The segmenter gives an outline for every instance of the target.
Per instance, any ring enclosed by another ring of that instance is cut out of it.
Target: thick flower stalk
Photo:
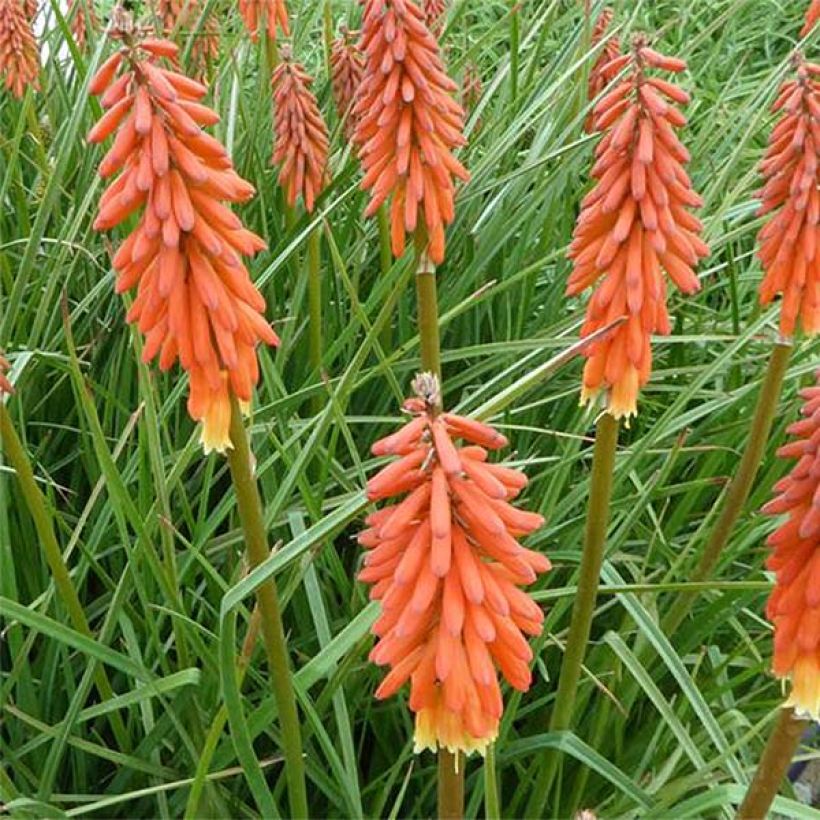
[[[89,33],[95,33],[99,31],[100,25],[93,6],[93,0],[72,0],[69,4],[70,28],[75,42],[80,51],[85,50],[88,40]]]
[[[373,585],[370,598],[382,601],[382,614],[372,628],[379,640],[370,655],[372,662],[392,667],[375,694],[380,700],[394,694],[405,682],[410,681],[410,708],[416,713],[415,750],[444,748],[452,752],[482,751],[496,736],[503,706],[496,669],[516,690],[525,691],[530,687],[532,652],[524,636],[540,634],[544,613],[520,588],[551,567],[546,557],[520,545],[517,539],[543,525],[542,516],[514,508],[510,503],[528,483],[521,471],[488,462],[488,453],[506,445],[507,439],[481,422],[436,410],[437,381],[427,373],[416,381],[426,398],[408,399],[403,408],[413,417],[402,429],[373,445],[373,454],[398,457],[368,482],[367,495],[373,501],[403,496],[402,500],[371,513],[358,540],[367,551],[359,579]]]
[[[452,152],[464,144],[463,129],[464,111],[452,96],[459,88],[446,74],[435,38],[425,24],[424,15],[414,0],[365,0],[362,45],[365,55],[365,70],[354,111],[357,122],[356,137],[365,174],[361,186],[372,194],[365,216],[373,216],[384,202],[390,201],[391,246],[394,256],[399,257],[405,251],[406,235],[422,228],[426,233],[429,256],[436,265],[443,261],[445,253],[445,227],[454,220],[455,177],[467,181],[470,176]]]
[[[804,25],[800,33],[800,38],[807,36],[820,18],[820,0],[811,0],[810,6],[807,10]]]
[[[39,55],[37,43],[33,34],[30,22],[23,5],[17,0],[0,0],[0,77],[6,89],[18,98],[22,98],[27,87],[39,89]]]
[[[237,175],[222,144],[202,129],[219,121],[216,113],[202,103],[206,87],[161,64],[178,57],[178,46],[166,40],[149,39],[126,45],[105,62],[88,86],[91,93],[100,96],[105,113],[89,135],[89,141],[97,144],[116,132],[115,140],[99,167],[102,178],[114,178],[102,196],[94,229],[108,231],[137,213],[140,220],[115,252],[112,264],[117,273],[116,289],[119,294],[136,288],[137,294],[127,316],[145,336],[143,358],[146,362],[158,357],[161,370],[167,370],[178,360],[190,377],[189,414],[203,424],[201,440],[206,451],[224,452],[230,445],[231,393],[243,404],[249,403],[259,374],[255,347],[261,341],[275,346],[279,338],[262,317],[266,303],[251,281],[242,259],[266,247],[263,240],[248,230],[225,203],[245,202],[255,194],[252,186]]]
[[[798,460],[790,473],[775,485],[776,497],[762,509],[768,515],[786,515],[785,519],[766,542],[773,551],[766,566],[775,573],[775,585],[767,606],[767,616],[774,626],[774,650],[773,671],[777,677],[791,681],[791,691],[786,706],[793,706],[798,714],[820,721],[820,371],[817,372],[818,384],[800,391],[804,402],[801,411],[803,418],[787,429],[794,440],[778,449],[778,457]]]
[[[687,210],[702,205],[683,166],[690,156],[674,132],[687,122],[675,104],[686,104],[690,96],[671,82],[646,74],[650,67],[676,72],[684,70],[684,61],[663,56],[647,46],[643,38],[637,38],[632,54],[619,56],[606,68],[616,72],[630,65],[629,76],[607,93],[595,107],[595,130],[606,132],[597,149],[592,175],[598,182],[584,199],[569,253],[574,268],[567,285],[567,295],[575,295],[597,283],[581,333],[584,337],[624,315],[628,320],[606,339],[587,348],[582,393],[582,403],[606,390],[609,411],[616,419],[636,415],[639,390],[649,379],[652,364],[651,333],[669,334],[664,270],[683,293],[692,294],[700,288],[693,267],[710,251],[699,236],[703,224]]]
[[[198,26],[203,4],[200,0],[156,0],[153,6],[159,29],[166,38],[182,41]],[[189,65],[195,76],[200,78],[205,76],[209,63],[215,62],[219,55],[219,25],[215,15],[211,14],[202,22],[195,36],[190,52]]]
[[[587,92],[589,101],[596,100],[606,89],[618,73],[617,69],[613,71],[613,65],[617,65],[614,61],[620,56],[621,52],[619,38],[613,36],[608,38],[602,47],[590,71]],[[601,12],[596,21],[591,34],[591,46],[595,47],[605,38],[612,23],[614,14],[612,8],[606,7]],[[595,115],[591,111],[585,123],[585,130],[589,133],[594,130]]]
[[[446,0],[423,0],[422,7],[426,25],[435,36],[440,36],[444,27],[445,18],[445,14],[447,10],[447,4]]]
[[[327,161],[329,141],[328,131],[319,109],[316,98],[311,88],[313,81],[301,64],[292,60],[288,48],[283,48],[281,61],[273,73],[272,84],[274,98],[275,140],[272,164],[280,166],[279,181],[285,191],[288,204],[293,208],[297,199],[301,195],[307,211],[312,213],[316,198],[324,188],[327,177]]]
[[[345,136],[351,140],[357,123],[353,115],[353,106],[357,90],[362,80],[364,69],[364,57],[358,44],[359,33],[342,26],[339,37],[334,40],[331,51],[332,89],[338,117],[344,121]]]
[[[820,207],[818,162],[820,158],[820,89],[820,65],[806,62],[796,55],[797,77],[783,84],[774,106],[783,115],[771,133],[768,149],[761,167],[765,183],[759,195],[762,203],[758,215],[772,215],[758,235],[759,255],[765,274],[760,290],[761,304],[768,304],[779,294],[783,295],[780,317],[780,332],[787,338],[794,334],[798,321],[805,333],[814,334],[820,331]]]
[[[239,0],[239,9],[244,23],[254,42],[258,40],[259,32],[262,28],[271,40],[277,40],[277,27],[286,35],[290,33],[288,13],[285,0]]]

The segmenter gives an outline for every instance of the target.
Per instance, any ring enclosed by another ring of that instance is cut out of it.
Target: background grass
[[[253,443],[272,541],[280,547],[270,561],[247,578],[225,460],[202,455],[184,404],[184,381],[137,365],[138,338],[123,322],[124,305],[113,293],[108,240],[90,231],[101,186],[94,172],[103,152],[83,142],[100,109],[84,92],[88,67],[110,48],[98,39],[92,56],[65,46],[66,23],[54,5],[41,10],[45,56],[41,91],[17,102],[0,92],[0,341],[8,351],[18,395],[5,400],[32,460],[96,640],[75,633],[53,587],[34,528],[9,469],[0,466],[0,799],[14,816],[182,816],[249,816],[286,806],[274,708],[261,649],[242,654],[256,584],[273,573],[288,604],[285,615],[303,715],[311,811],[316,816],[429,816],[435,811],[435,759],[412,754],[412,721],[402,695],[381,704],[372,698],[381,672],[366,661],[375,609],[354,579],[360,555],[353,537],[367,508],[360,489],[375,465],[368,446],[388,430],[419,362],[414,299],[406,260],[380,275],[376,225],[363,222],[358,170],[332,112],[322,35],[323,3],[291,0],[295,53],[309,68],[333,131],[332,182],[316,214],[287,230],[271,155],[270,97],[265,56],[242,31],[233,5],[211,0],[205,6],[220,16],[224,35],[210,99],[224,119],[215,130],[259,194],[240,214],[271,246],[251,265],[284,344],[260,352],[263,376],[253,414]],[[754,259],[756,166],[770,125],[769,105],[786,70],[806,4],[792,0],[660,0],[615,3],[623,38],[645,29],[662,50],[690,61],[682,83],[695,94],[685,135],[713,254],[700,268],[703,291],[693,298],[670,297],[676,335],[655,342],[655,370],[636,421],[621,435],[607,561],[572,734],[545,735],[573,595],[586,505],[594,413],[577,407],[580,362],[558,369],[540,367],[577,337],[585,303],[562,297],[569,266],[564,257],[595,141],[584,135],[582,4],[572,1],[454,0],[443,37],[450,72],[459,79],[468,63],[478,65],[485,91],[469,122],[465,162],[474,176],[461,193],[440,276],[446,403],[490,417],[508,436],[532,480],[524,502],[549,520],[532,540],[556,565],[534,593],[548,612],[530,694],[506,694],[507,708],[494,758],[467,765],[468,815],[483,816],[485,783],[497,778],[504,815],[521,814],[537,750],[556,745],[564,752],[560,782],[550,804],[555,817],[588,807],[608,816],[726,817],[745,789],[782,693],[768,673],[772,631],[761,615],[769,581],[761,567],[772,522],[756,513],[785,467],[772,457],[817,362],[816,342],[799,340],[767,457],[714,583],[703,584],[690,616],[675,635],[665,637],[657,625],[697,561],[723,489],[737,462],[774,334],[777,313],[757,308],[758,262]],[[305,244],[313,226],[323,230],[325,352],[321,374],[307,363]],[[100,703],[92,673],[103,663],[118,697]],[[354,0],[331,0],[334,25],[359,19]],[[778,809],[790,817],[820,817],[784,795]],[[379,330],[390,322],[394,343],[381,346]],[[312,416],[309,398],[319,394],[326,409]],[[115,711],[125,726],[119,741],[113,734]]]

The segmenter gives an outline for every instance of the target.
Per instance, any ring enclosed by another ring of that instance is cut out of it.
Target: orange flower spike
[[[87,44],[89,29],[93,34],[99,31],[100,25],[93,6],[93,0],[70,0],[69,6],[70,28],[75,42],[80,50],[84,50]]]
[[[307,211],[312,213],[316,198],[321,192],[327,180],[328,132],[311,87],[313,80],[299,63],[292,61],[288,47],[283,47],[281,53],[282,60],[273,73],[272,82],[275,110],[275,142],[272,164],[280,165],[279,182],[285,190],[288,204],[293,207],[298,196],[302,196]]]
[[[371,653],[371,661],[391,668],[375,695],[385,699],[410,681],[410,707],[416,714],[416,750],[446,748],[455,751],[483,751],[496,736],[503,707],[496,669],[500,670],[511,685],[524,691],[530,686],[532,653],[523,634],[540,634],[543,611],[519,588],[550,567],[546,558],[521,546],[515,536],[533,531],[543,523],[542,517],[513,508],[509,502],[527,482],[519,471],[486,463],[487,452],[483,447],[458,445],[454,439],[489,441],[495,448],[507,440],[489,426],[436,410],[437,380],[424,373],[413,386],[430,401],[409,400],[404,407],[413,417],[401,430],[373,445],[374,454],[399,453],[404,455],[384,468],[367,483],[370,499],[407,494],[400,502],[369,515],[359,541],[367,551],[359,580],[374,584],[370,598],[382,601],[383,612],[372,628],[378,640]]]
[[[266,303],[250,279],[242,259],[266,247],[262,240],[246,229],[226,203],[246,201],[255,191],[237,175],[223,146],[201,128],[218,121],[217,114],[201,103],[206,87],[163,65],[163,61],[176,61],[179,47],[169,41],[149,38],[136,45],[129,43],[106,61],[88,84],[92,93],[100,96],[105,113],[87,138],[96,144],[115,134],[113,143],[100,165],[101,176],[113,178],[101,198],[95,229],[108,231],[133,214],[140,214],[137,225],[118,248],[111,263],[118,274],[116,289],[119,293],[136,288],[137,294],[127,317],[145,336],[144,361],[158,357],[161,369],[168,370],[177,359],[190,376],[189,414],[203,424],[201,439],[206,452],[230,448],[231,394],[246,408],[259,377],[255,346],[260,342],[275,345],[279,339],[261,315]]]
[[[364,70],[364,57],[357,43],[358,32],[352,31],[343,26],[340,31],[340,36],[333,42],[331,52],[332,86],[334,99],[338,115],[344,122],[345,135],[350,139],[355,132],[356,122],[353,116],[353,107],[356,93],[361,82]]]
[[[623,66],[619,68],[614,61],[621,55],[620,40],[614,36],[608,38],[599,53],[590,71],[588,82],[588,99],[592,101],[597,99],[609,85]],[[591,34],[591,46],[595,47],[603,41],[612,23],[614,15],[612,8],[606,7],[601,12],[596,21]],[[590,113],[585,123],[585,129],[588,133],[594,131],[594,114]]]
[[[820,157],[820,66],[805,62],[800,56],[796,56],[797,78],[783,83],[774,108],[781,112],[781,119],[772,131],[768,149],[761,166],[765,184],[759,195],[761,200],[760,214],[772,214],[758,234],[759,256],[765,273],[760,289],[760,302],[767,305],[780,293],[783,297],[780,318],[780,330],[784,337],[792,337],[799,321],[804,332],[812,335],[820,332],[820,214],[820,206],[818,161]]]
[[[804,25],[800,33],[801,38],[806,37],[811,31],[820,18],[820,0],[812,0],[807,10]]]
[[[445,18],[445,14],[447,10],[447,4],[446,0],[423,0],[423,12],[425,21],[427,26],[436,37],[440,36],[444,27]]]
[[[22,98],[28,86],[39,90],[39,51],[30,23],[22,4],[15,0],[0,0],[0,76],[5,87],[17,98]]]
[[[288,13],[285,0],[239,0],[239,9],[244,23],[254,42],[258,39],[260,28],[264,23],[266,35],[273,40],[277,40],[277,27],[286,35],[290,34]]]
[[[801,412],[804,418],[787,428],[795,440],[778,449],[778,456],[798,460],[791,473],[775,485],[776,497],[763,508],[763,512],[772,515],[786,514],[786,518],[767,540],[772,552],[766,566],[775,573],[775,585],[767,605],[767,616],[774,626],[774,651],[773,670],[776,676],[791,681],[791,693],[787,704],[814,720],[820,720],[820,449],[820,382],[814,386],[800,391],[804,402]]]
[[[159,30],[166,37],[175,37],[182,42],[199,26],[191,48],[189,65],[197,77],[204,77],[209,61],[215,62],[219,55],[219,24],[215,15],[210,13],[200,25],[199,19],[202,11],[200,0],[155,0],[153,7]]]
[[[624,316],[627,320],[604,340],[588,347],[583,380],[582,403],[606,389],[609,413],[618,418],[636,415],[639,389],[647,383],[651,370],[651,334],[669,334],[670,324],[666,306],[666,285],[663,270],[683,293],[692,294],[701,287],[693,269],[710,251],[699,235],[703,224],[687,210],[701,204],[683,167],[690,157],[674,131],[687,122],[675,104],[687,102],[690,97],[675,85],[646,73],[650,67],[679,72],[686,64],[648,48],[644,39],[637,37],[633,53],[617,63],[630,66],[630,77],[610,90],[594,107],[595,130],[606,132],[598,146],[592,174],[598,183],[583,201],[568,256],[574,262],[566,294],[574,295],[598,283],[589,303],[582,333],[583,337]]]
[[[445,227],[454,220],[455,177],[467,182],[469,174],[453,155],[455,149],[465,144],[463,135],[464,111],[452,96],[459,88],[446,74],[435,38],[425,24],[424,17],[415,0],[364,0],[362,45],[365,55],[365,72],[357,94],[354,115],[357,122],[355,136],[364,171],[362,189],[370,191],[371,198],[364,216],[373,216],[384,202],[390,201],[391,243],[394,256],[400,257],[405,249],[406,235],[422,227],[426,230],[429,256],[436,265],[444,261],[445,249]]]

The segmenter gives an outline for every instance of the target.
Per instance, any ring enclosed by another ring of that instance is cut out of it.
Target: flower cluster
[[[273,73],[272,81],[275,109],[275,143],[272,163],[280,166],[279,182],[285,190],[288,203],[292,208],[295,204],[297,196],[301,194],[308,213],[313,210],[316,198],[324,187],[327,175],[327,161],[329,141],[327,128],[322,117],[314,94],[311,88],[313,81],[301,65],[291,59],[289,49],[283,48],[281,61]]]
[[[820,148],[820,67],[796,57],[798,77],[784,83],[775,102],[775,110],[782,111],[782,117],[773,130],[761,169],[766,183],[759,194],[762,203],[758,215],[773,214],[758,234],[759,254],[765,273],[759,292],[762,304],[770,303],[778,293],[783,295],[780,319],[780,330],[784,336],[792,337],[799,319],[805,333],[816,334],[820,329],[820,197],[818,192]]]
[[[471,111],[478,105],[483,93],[483,86],[478,67],[475,63],[470,62],[465,65],[462,79],[461,94],[461,101],[465,111]]]
[[[801,38],[807,36],[820,18],[820,0],[812,0],[806,14],[804,25],[800,33]]]
[[[385,699],[410,680],[410,707],[416,714],[415,749],[483,750],[495,737],[503,708],[496,668],[514,688],[525,691],[530,687],[532,652],[523,634],[539,635],[543,619],[542,611],[520,588],[551,567],[545,556],[521,546],[517,539],[543,525],[542,516],[514,508],[510,503],[528,483],[520,471],[488,462],[488,451],[504,447],[508,440],[488,425],[436,409],[437,380],[426,373],[415,380],[422,398],[408,400],[403,407],[413,418],[401,430],[375,443],[372,452],[378,456],[389,455],[399,457],[369,481],[367,495],[373,501],[404,495],[404,499],[370,514],[358,541],[367,551],[359,579],[374,585],[369,596],[382,602],[382,614],[372,628],[379,641],[370,654],[372,662],[392,667],[375,694]],[[469,443],[456,445],[457,438]]]
[[[454,220],[455,177],[466,181],[470,176],[451,152],[465,143],[463,129],[464,111],[451,95],[459,88],[445,73],[437,42],[425,23],[423,13],[414,0],[362,0],[365,4],[362,42],[366,63],[354,111],[357,124],[355,136],[365,173],[361,186],[372,194],[365,216],[372,216],[389,198],[392,247],[394,256],[401,256],[405,250],[406,234],[423,227],[426,233],[430,258],[439,265],[445,254],[445,227]]]
[[[258,38],[260,27],[264,26],[268,37],[274,41],[277,37],[277,26],[285,35],[289,35],[289,19],[285,0],[239,0],[239,9],[245,26],[251,35],[252,40],[256,42]]]
[[[84,50],[87,44],[89,31],[95,34],[100,28],[99,21],[94,10],[93,0],[70,0],[69,7],[70,26],[75,43],[80,50]]]
[[[190,68],[197,77],[204,77],[209,64],[217,60],[219,55],[219,26],[216,16],[211,14],[201,21],[202,5],[201,0],[154,0],[154,11],[159,28],[165,37],[179,39],[198,29],[190,50]]]
[[[339,37],[333,41],[331,52],[332,87],[335,104],[339,116],[344,122],[345,134],[349,140],[353,137],[356,124],[352,111],[356,93],[361,82],[364,70],[364,58],[357,41],[359,33],[342,26]]]
[[[11,394],[15,391],[14,390],[6,375],[7,372],[10,368],[10,364],[6,358],[0,353],[0,396],[2,393]]]
[[[229,448],[230,395],[234,394],[241,404],[249,401],[258,378],[257,343],[278,344],[278,338],[262,316],[266,303],[251,281],[241,258],[265,248],[264,241],[248,230],[224,202],[244,202],[254,195],[253,187],[237,175],[222,144],[202,129],[219,121],[216,113],[201,102],[207,90],[203,85],[162,65],[162,60],[177,60],[179,48],[168,40],[146,39],[136,45],[126,45],[105,62],[88,86],[91,93],[100,96],[105,113],[87,137],[96,144],[116,132],[113,144],[98,169],[103,178],[115,177],[102,196],[94,229],[110,230],[135,213],[142,213],[136,226],[117,250],[111,263],[117,272],[116,290],[121,293],[137,287],[137,295],[127,317],[145,336],[144,361],[159,357],[160,368],[167,371],[177,359],[190,376],[189,413],[203,424],[201,439],[206,451]]]
[[[38,76],[39,72],[39,56],[38,47],[31,28],[30,19],[26,15],[23,5],[17,0],[0,0],[0,76],[5,87],[17,98],[22,98],[27,87],[39,88]]]
[[[612,70],[615,59],[621,55],[620,40],[612,35],[603,45],[590,71],[588,82],[588,99],[592,101],[597,99],[605,90],[618,73]],[[612,22],[614,14],[612,8],[606,7],[601,12],[594,25],[591,37],[591,44],[594,48],[604,39]],[[594,113],[590,113],[585,123],[585,129],[588,133],[593,131],[595,117]]]
[[[423,5],[422,7],[425,20],[427,26],[434,35],[438,37],[442,32],[444,25],[447,6],[446,0],[423,0]]]
[[[647,46],[643,38],[637,38],[633,53],[619,56],[604,68],[615,73],[630,65],[629,77],[616,85],[596,104],[594,128],[606,133],[597,148],[592,175],[598,182],[583,201],[569,254],[574,264],[566,292],[572,296],[599,282],[590,300],[582,333],[584,337],[625,315],[628,320],[607,338],[589,346],[583,381],[582,402],[607,389],[609,411],[618,419],[636,414],[639,389],[648,381],[651,370],[651,333],[670,333],[663,269],[682,292],[690,294],[700,289],[693,268],[710,251],[699,236],[703,224],[686,209],[702,205],[683,166],[690,157],[674,131],[687,122],[675,104],[687,104],[690,95],[672,83],[645,73],[651,67],[680,73],[686,67],[683,61],[663,56]]]
[[[797,463],[788,475],[775,485],[776,497],[763,508],[763,512],[770,515],[786,514],[787,518],[769,538],[767,543],[773,551],[766,565],[776,576],[775,586],[767,604],[767,617],[775,625],[773,671],[778,677],[792,680],[792,690],[787,704],[816,720],[820,720],[820,383],[802,391],[802,419],[789,427],[788,432],[796,439],[777,450],[781,458],[797,459]]]

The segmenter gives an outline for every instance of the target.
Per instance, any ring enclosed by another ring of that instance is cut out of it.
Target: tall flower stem
[[[322,326],[322,292],[321,267],[321,227],[315,227],[309,236],[307,252],[308,282],[309,316],[309,353],[311,370],[321,380],[323,339]],[[322,393],[318,392],[312,397],[311,406],[314,414],[321,412],[323,401]]]
[[[262,633],[269,664],[269,673],[280,722],[289,798],[290,816],[297,818],[308,817],[304,767],[300,726],[276,584],[272,578],[257,589],[257,600],[262,622]],[[245,539],[249,566],[253,569],[269,557],[268,541],[264,523],[261,500],[253,473],[248,437],[236,399],[232,396],[230,436],[233,447],[228,453],[228,462],[237,499],[239,515]]]
[[[76,631],[93,640],[95,637],[90,627],[76,589],[57,541],[51,516],[44,497],[36,483],[32,466],[24,448],[15,430],[5,404],[0,400],[0,444],[16,474],[26,506],[35,526],[45,559],[49,567],[58,595],[66,608],[71,622]],[[127,749],[131,746],[119,711],[111,711],[109,717],[113,733],[121,749]],[[112,700],[114,693],[104,667],[98,664],[94,673],[95,684],[103,701]]]
[[[792,708],[783,708],[761,758],[756,772],[737,814],[737,820],[759,820],[768,816],[771,805],[795,755],[801,738],[808,725],[808,721],[798,719]]]
[[[436,274],[436,268],[425,251],[425,243],[419,237],[416,246],[417,262],[415,277],[418,308],[418,321],[421,351],[421,365],[423,370],[441,377],[441,359]],[[465,760],[461,752],[452,753],[440,747],[438,754],[438,818],[459,819],[463,817],[464,795],[464,776]]]
[[[610,515],[610,504],[619,427],[619,423],[610,413],[606,412],[599,417],[596,427],[589,500],[580,573],[558,685],[556,697],[549,724],[549,732],[567,731],[572,725],[573,710],[583,661],[585,657],[594,613]],[[535,780],[536,785],[526,812],[527,816],[543,816],[560,757],[558,752],[548,749],[544,754]]]
[[[778,405],[783,381],[792,350],[791,342],[779,341],[774,346],[757,402],[749,434],[738,469],[729,487],[720,513],[696,568],[691,576],[691,581],[700,582],[708,579],[716,566],[747,500],[766,447]],[[696,593],[681,593],[676,599],[663,621],[663,629],[667,637],[675,632],[688,613]]]
[[[438,753],[438,820],[460,820],[463,816],[464,794],[464,759],[461,753],[453,753],[441,748]]]

